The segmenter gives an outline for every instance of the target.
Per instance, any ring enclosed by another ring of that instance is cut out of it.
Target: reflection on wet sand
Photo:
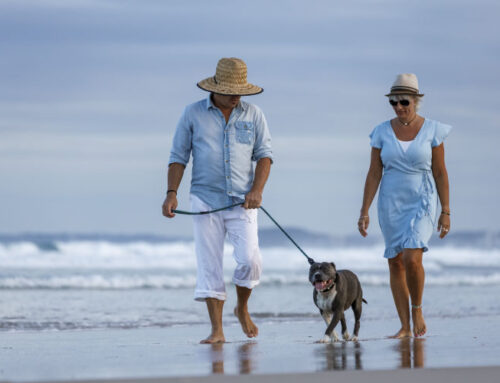
[[[419,368],[424,367],[425,357],[424,347],[425,345],[425,339],[403,338],[399,342],[395,347],[397,351],[399,351],[401,359],[400,368]]]
[[[239,346],[237,350],[238,368],[239,374],[250,374],[254,369],[254,365],[255,361],[253,357],[253,353],[252,350],[257,343],[253,342],[247,342]],[[210,356],[213,374],[224,374],[224,344],[222,343],[210,345]]]
[[[254,368],[253,364],[254,362],[252,356],[252,350],[256,344],[255,342],[247,342],[238,347],[238,351],[239,371],[240,374],[250,374]]]
[[[209,346],[208,355],[212,374],[224,374],[226,369],[233,374],[236,372],[241,375],[254,373],[258,368],[257,363],[259,355],[256,352],[258,342],[247,342],[239,344],[214,344]],[[314,358],[318,364],[317,371],[341,370],[363,370],[363,365],[362,361],[363,349],[362,342],[338,342],[315,346],[314,351]],[[425,339],[405,338],[397,341],[389,346],[395,351],[397,357],[392,359],[399,359],[398,368],[420,368],[424,367],[425,361]],[[231,364],[225,366],[225,361]]]
[[[341,342],[343,343],[328,344],[316,351],[319,360],[324,360],[324,364],[322,363],[319,370],[342,370],[351,369],[362,370],[362,362],[361,358],[362,352],[362,348],[360,342]]]
[[[224,356],[223,343],[218,343],[216,344],[212,344],[210,345],[211,349],[210,355],[212,363],[212,373],[215,374],[224,374]]]

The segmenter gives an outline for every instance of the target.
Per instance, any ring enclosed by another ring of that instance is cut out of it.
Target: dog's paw
[[[358,337],[356,336],[352,336],[350,339],[350,341],[357,342],[358,341]]]
[[[343,333],[342,336],[345,341],[349,341],[350,339],[350,335],[347,331]]]
[[[329,336],[325,334],[323,338],[316,342],[319,343],[330,343],[331,340],[330,336]]]
[[[340,339],[337,333],[335,332],[337,331],[333,331],[332,333],[331,340],[332,343],[337,342],[341,341],[340,340]]]

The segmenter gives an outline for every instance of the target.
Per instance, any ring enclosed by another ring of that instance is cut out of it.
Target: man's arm
[[[164,202],[162,208],[163,215],[168,218],[172,218],[176,215],[171,211],[176,209],[178,205],[177,198],[177,192],[184,173],[185,165],[178,163],[170,163],[168,170],[168,191]]]
[[[246,209],[252,209],[259,208],[262,202],[262,196],[264,188],[270,172],[271,164],[271,159],[266,157],[258,160],[255,171],[255,175],[252,187],[249,193],[245,197],[245,201],[243,207]]]
[[[176,209],[178,204],[177,199],[177,191],[181,182],[186,165],[189,160],[192,148],[192,128],[188,117],[189,111],[189,106],[184,111],[177,125],[173,140],[172,147],[170,154],[168,172],[168,180],[167,195],[162,206],[162,212],[165,217],[172,218],[176,215],[171,211]]]

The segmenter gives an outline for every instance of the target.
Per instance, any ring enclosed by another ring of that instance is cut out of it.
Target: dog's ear
[[[331,264],[335,269],[336,271],[336,267],[334,263],[332,261]]]

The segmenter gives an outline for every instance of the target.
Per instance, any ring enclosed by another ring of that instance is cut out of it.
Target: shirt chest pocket
[[[253,142],[254,138],[254,132],[255,130],[253,122],[239,121],[238,120],[235,124],[235,130],[236,142],[249,145]]]

